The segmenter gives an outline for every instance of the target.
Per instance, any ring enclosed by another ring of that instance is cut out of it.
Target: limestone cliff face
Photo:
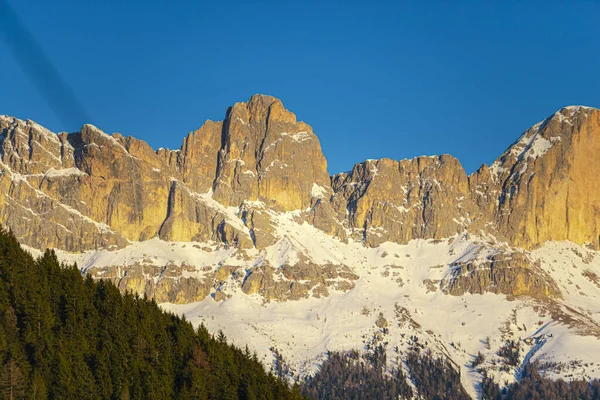
[[[201,128],[196,131],[191,133],[186,137],[180,150],[175,152],[167,151],[163,149],[159,150],[159,155],[170,165],[180,172],[183,182],[193,191],[199,193],[206,193],[212,188],[217,168],[218,156],[221,146],[223,130],[223,122],[215,122],[207,120]]]
[[[178,265],[171,263],[164,265],[157,265],[152,260],[142,259],[132,265],[89,268],[86,272],[97,278],[108,279],[123,291],[128,290],[154,299],[160,303],[168,302],[180,304],[200,301],[212,294],[215,301],[226,300],[228,295],[223,286],[234,285],[241,288],[247,295],[258,294],[266,301],[285,301],[313,297],[318,298],[327,296],[330,290],[347,291],[353,289],[358,278],[347,266],[325,265],[316,265],[307,260],[303,260],[295,266],[285,265],[276,268],[268,264],[257,266],[248,271],[239,266],[223,265],[213,272],[208,266],[201,277],[195,276],[198,272],[196,266],[186,264]]]
[[[355,240],[373,248],[387,241],[405,244],[413,239],[442,239],[461,233],[492,236],[513,246],[531,250],[549,240],[567,240],[600,248],[600,189],[595,180],[600,174],[600,110],[583,107],[566,107],[528,130],[490,166],[484,166],[468,177],[457,159],[447,155],[398,161],[385,159],[360,162],[349,172],[330,177],[318,139],[308,124],[301,122],[274,97],[255,94],[248,102],[237,103],[228,109],[223,122],[206,121],[202,127],[186,136],[179,150],[160,149],[155,152],[146,142],[117,134],[108,135],[92,125],[85,125],[79,132],[55,134],[33,122],[0,115],[0,223],[11,228],[23,243],[38,249],[51,247],[73,252],[126,247],[129,243],[158,237],[167,241],[221,243],[231,248],[264,250],[282,238],[271,218],[286,213],[344,241]],[[342,266],[320,266],[306,261],[303,268],[283,268],[262,264],[238,275],[244,291],[276,299],[304,297],[308,291],[322,296],[342,273],[353,274]],[[457,265],[457,271],[469,272],[469,281],[457,274],[447,288],[447,293],[473,292],[506,286],[508,281],[524,281],[523,285],[500,292],[556,294],[526,261],[519,261],[517,269],[509,270],[510,260],[497,260],[476,271],[469,265]],[[140,281],[147,266],[141,265],[119,278],[119,285],[157,296],[166,301],[185,301],[204,297],[213,283],[173,280],[156,287]],[[345,283],[338,289],[347,290],[353,285]]]
[[[581,244],[588,244],[597,249],[600,245],[600,189],[597,181],[600,171],[600,110],[578,106],[564,108],[530,129],[492,165],[492,180],[499,182],[500,188],[496,221],[499,229],[513,245],[529,248],[535,247],[549,240],[568,240]]]
[[[385,241],[405,243],[415,238],[445,238],[463,231],[468,221],[468,209],[463,206],[469,196],[468,178],[457,159],[447,155],[436,157],[419,157],[411,160],[395,161],[387,159],[371,160],[356,165],[351,172],[334,176],[332,180],[335,193],[333,203],[341,218],[347,212],[347,222],[357,239],[363,238],[367,245],[376,246]]]
[[[326,163],[317,138],[309,125],[297,121],[293,113],[285,109],[280,101],[270,96],[256,95],[247,103],[238,103],[229,109],[223,122],[208,121],[199,129],[186,137],[181,148],[175,151],[163,149],[155,151],[145,142],[118,134],[108,135],[92,125],[85,125],[80,132],[55,134],[33,122],[3,116],[0,120],[1,160],[5,169],[0,181],[0,189],[5,195],[0,201],[1,222],[11,227],[24,243],[37,248],[51,247],[77,252],[112,246],[121,247],[132,241],[142,241],[158,236],[166,240],[183,241],[217,241],[244,248],[257,246],[264,247],[274,243],[267,214],[253,208],[252,203],[260,203],[261,208],[277,211],[306,210],[325,194],[332,195]]]
[[[312,189],[315,184],[330,191],[329,178],[326,161],[322,153],[319,142],[309,125],[296,121],[296,116],[284,108],[281,101],[269,96],[255,96],[247,103],[238,103],[228,110],[227,117],[223,124],[223,141],[219,156],[216,178],[214,184],[214,199],[226,206],[239,206],[244,200],[264,202],[269,208],[281,211],[304,209],[310,206],[312,195]]]
[[[346,224],[353,232],[355,238],[362,238],[367,245],[376,246],[385,241],[404,243],[417,238],[443,238],[465,230],[478,234],[483,231],[518,247],[532,249],[549,240],[568,240],[598,248],[600,244],[600,193],[595,180],[600,170],[597,154],[600,149],[600,110],[577,106],[564,108],[526,131],[491,167],[483,166],[470,176],[466,175],[458,161],[450,156],[422,157],[398,162],[386,159],[367,161],[356,165],[351,172],[337,175],[332,178],[334,193],[332,203],[340,219],[346,214]]]
[[[0,117],[0,138],[2,142],[2,170],[0,174],[0,190],[3,195],[0,199],[0,208],[1,222],[11,228],[23,243],[39,248],[52,247],[77,251],[86,248],[108,248],[125,246],[128,242],[123,234],[112,229],[104,222],[105,218],[98,220],[86,215],[91,213],[92,203],[86,203],[81,196],[82,188],[87,185],[91,187],[90,175],[75,166],[77,152],[68,135],[62,134],[57,136],[31,121],[23,121],[8,117]],[[105,208],[97,212],[107,213]],[[92,187],[94,191],[102,188]]]

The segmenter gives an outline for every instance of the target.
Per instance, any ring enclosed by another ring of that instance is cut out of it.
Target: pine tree
[[[10,358],[7,363],[5,363],[2,369],[2,373],[0,375],[0,392],[3,396],[5,398],[9,400],[21,399],[25,397],[25,388],[26,383],[25,378],[20,368],[14,359]]]

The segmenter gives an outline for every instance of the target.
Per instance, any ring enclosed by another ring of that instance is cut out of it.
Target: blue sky
[[[66,120],[57,116],[18,63],[6,42],[0,40],[0,113],[31,119],[56,131],[76,131],[87,120],[108,132],[122,132],[148,141],[153,147],[178,148],[187,132],[196,129],[207,119],[222,120],[227,107],[258,92],[279,97],[298,117],[311,125],[320,140],[332,174],[347,170],[364,159],[386,157],[398,159],[445,153],[459,157],[468,173],[493,160],[527,128],[565,105],[578,104],[600,107],[600,23],[600,2],[449,2],[308,1],[211,2],[121,1],[52,1],[8,0],[88,113]]]

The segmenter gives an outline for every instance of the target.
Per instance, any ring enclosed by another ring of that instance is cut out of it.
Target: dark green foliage
[[[482,400],[501,400],[502,398],[500,386],[490,377],[488,376],[487,371],[484,371],[482,377],[481,388]]]
[[[270,349],[274,357],[273,366],[273,371],[276,377],[283,379],[288,376],[293,376],[293,373],[287,364],[283,356],[275,347],[271,347]],[[246,352],[250,352],[249,351],[246,347]]]
[[[418,391],[418,395],[422,398],[427,399],[442,399],[455,400],[470,399],[470,397],[461,385],[460,374],[448,360],[444,358],[435,358],[430,351],[420,352],[416,349],[409,352],[406,361],[412,382],[414,383]]]
[[[256,358],[250,358],[248,353],[228,344],[226,338],[221,333],[216,341],[202,325],[197,331],[184,319],[161,311],[155,302],[129,294],[122,295],[112,283],[83,278],[76,266],[60,266],[53,251],[47,251],[38,261],[23,251],[12,234],[0,229],[0,399],[238,399],[300,399],[299,389],[292,390],[280,379],[266,372]]]
[[[485,361],[485,356],[480,352],[478,352],[476,356],[474,358],[471,363],[471,368],[475,368],[480,365]]]
[[[507,365],[504,370],[509,371],[508,365],[515,367],[519,365],[520,354],[521,348],[521,341],[508,340],[503,347],[501,347],[497,354],[505,359]]]
[[[574,380],[566,383],[563,379],[554,380],[542,377],[539,372],[539,361],[525,365],[521,380],[509,385],[503,389],[484,372],[481,387],[482,400],[523,400],[527,399],[548,400],[600,400],[600,381],[596,379],[589,382],[585,380]]]
[[[306,380],[302,385],[302,393],[311,398],[318,399],[407,399],[415,397],[425,399],[471,399],[460,383],[460,374],[449,361],[444,358],[435,358],[430,351],[421,352],[414,350],[409,352],[405,361],[411,381],[418,391],[414,393],[402,368],[387,371],[384,347],[379,346],[372,351],[362,356],[355,351],[344,353],[333,352],[329,353],[320,370],[315,376]]]
[[[539,363],[537,360],[535,363],[527,364],[524,369],[521,380],[508,386],[505,390],[501,399],[512,400],[530,399],[549,400],[596,400],[600,399],[600,381],[596,379],[591,382],[584,380],[574,380],[567,383],[563,379],[554,380],[542,377],[539,372]]]
[[[394,370],[389,374],[385,372],[385,362],[381,355],[386,353],[378,350],[364,358],[356,351],[346,352],[329,352],[318,373],[313,377],[308,378],[301,386],[302,394],[314,399],[326,399],[330,400],[339,399],[403,399],[412,398],[412,390],[402,370]]]

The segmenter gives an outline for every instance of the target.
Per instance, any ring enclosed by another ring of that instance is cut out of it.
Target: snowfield
[[[294,213],[275,215],[278,243],[262,251],[243,251],[213,244],[177,243],[155,239],[138,243],[117,251],[98,251],[81,254],[58,253],[62,261],[77,262],[82,271],[92,266],[132,265],[141,259],[149,259],[159,265],[169,263],[194,265],[200,276],[208,265],[215,270],[222,264],[251,267],[265,257],[274,266],[297,264],[300,254],[318,264],[329,263],[347,265],[359,276],[355,288],[347,292],[330,291],[329,297],[283,302],[267,302],[258,294],[247,296],[233,281],[225,284],[228,300],[217,302],[210,296],[201,302],[182,305],[162,304],[163,309],[183,315],[196,326],[203,322],[212,333],[222,330],[231,341],[241,347],[248,345],[269,368],[273,360],[272,347],[276,348],[290,365],[295,376],[315,373],[327,350],[364,350],[373,345],[384,344],[393,367],[418,337],[418,342],[451,359],[461,371],[463,385],[472,396],[477,397],[481,375],[476,369],[484,367],[500,383],[520,378],[520,366],[501,369],[505,362],[496,354],[509,338],[522,344],[521,365],[532,360],[540,360],[548,377],[589,378],[600,377],[600,261],[597,252],[568,242],[550,242],[528,255],[534,261],[539,260],[541,268],[554,278],[562,294],[562,299],[551,300],[490,294],[453,296],[444,293],[440,281],[449,276],[452,263],[486,257],[493,254],[511,250],[506,244],[496,242],[488,236],[477,237],[465,234],[442,240],[414,240],[406,245],[385,243],[376,248],[368,248],[357,242],[342,243],[308,224],[296,222]],[[479,351],[485,356],[484,364],[471,369],[471,361]]]

